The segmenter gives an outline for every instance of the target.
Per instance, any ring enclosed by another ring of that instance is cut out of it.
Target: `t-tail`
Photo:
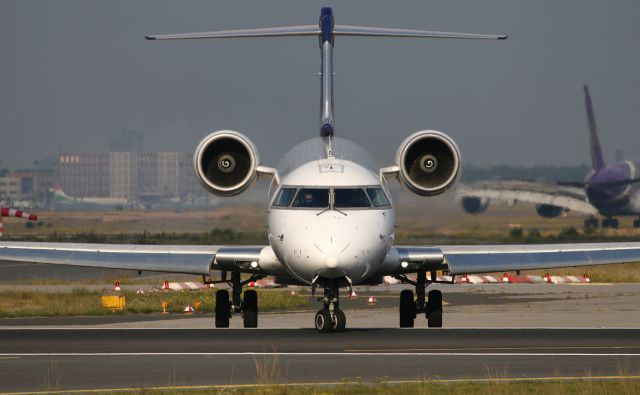
[[[601,148],[597,133],[597,127],[591,99],[588,86],[584,85],[584,97],[588,123],[590,139],[590,147],[592,164],[592,168],[596,173],[605,166]]]
[[[321,53],[321,98],[320,135],[329,142],[334,134],[335,128],[333,112],[333,49],[335,36],[364,36],[389,37],[440,38],[477,39],[491,39],[496,40],[507,39],[506,35],[477,34],[390,28],[384,28],[334,24],[334,18],[332,8],[324,6],[321,10],[319,25],[308,25],[236,30],[219,31],[194,33],[156,35],[147,35],[146,38],[150,40],[219,38],[277,37],[296,36],[314,36],[319,38]]]

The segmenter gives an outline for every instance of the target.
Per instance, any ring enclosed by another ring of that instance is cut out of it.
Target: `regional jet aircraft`
[[[395,178],[412,192],[422,196],[431,196],[443,193],[454,184],[460,172],[461,164],[458,147],[450,137],[440,131],[424,130],[413,133],[400,143],[393,164],[380,169],[364,150],[351,142],[336,136],[333,113],[332,54],[335,37],[342,36],[413,37],[475,39],[505,39],[505,36],[335,25],[331,8],[322,8],[319,25],[150,36],[152,40],[243,37],[310,36],[319,38],[321,53],[321,118],[318,137],[302,142],[285,155],[277,167],[266,167],[260,161],[257,149],[248,137],[236,131],[224,130],[210,134],[197,146],[194,157],[195,174],[202,186],[215,195],[229,197],[237,195],[246,190],[259,178],[271,180],[273,193],[268,202],[268,244],[257,246],[200,246],[116,245],[10,242],[0,243],[0,260],[182,273],[211,276],[213,272],[221,271],[220,280],[230,283],[232,291],[216,290],[215,327],[228,327],[232,315],[242,315],[244,327],[258,327],[258,295],[252,290],[242,291],[243,286],[264,276],[275,276],[280,283],[306,285],[319,294],[322,307],[315,315],[315,327],[320,332],[339,332],[345,330],[346,318],[340,307],[339,289],[355,286],[380,284],[384,276],[392,276],[415,288],[401,291],[399,307],[399,327],[413,327],[417,316],[425,314],[429,328],[442,326],[442,297],[439,290],[426,291],[427,287],[437,281],[436,270],[447,270],[451,275],[640,261],[640,243],[535,245],[433,246],[394,245],[394,206],[387,187],[387,180]],[[415,273],[415,281],[406,276]]]
[[[459,187],[458,192],[464,210],[471,214],[480,214],[486,210],[491,200],[500,200],[510,202],[522,201],[536,204],[536,210],[539,215],[546,218],[554,218],[569,210],[590,215],[584,222],[585,228],[597,228],[599,223],[596,216],[600,214],[606,217],[601,222],[603,228],[618,228],[619,223],[615,216],[639,216],[633,223],[634,228],[640,228],[640,175],[640,160],[618,162],[606,165],[604,161],[602,151],[597,134],[597,127],[588,86],[584,86],[584,97],[589,131],[592,168],[586,176],[584,183],[578,182],[552,184],[548,183],[511,180],[481,182],[471,185]]]

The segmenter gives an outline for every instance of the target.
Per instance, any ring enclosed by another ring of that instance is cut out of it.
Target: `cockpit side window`
[[[296,189],[297,188],[282,188],[274,201],[273,205],[275,206],[282,207],[288,207],[291,203],[295,195]]]
[[[329,188],[300,188],[293,202],[292,207],[307,208],[325,208],[329,207]]]
[[[369,197],[374,207],[390,206],[390,202],[382,189],[383,188],[376,187],[374,188],[367,188],[366,190]]]
[[[334,207],[339,208],[365,208],[372,207],[363,189],[361,188],[336,188],[334,191]]]

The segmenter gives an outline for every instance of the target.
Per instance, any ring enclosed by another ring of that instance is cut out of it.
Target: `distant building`
[[[123,152],[109,152],[111,153],[91,154],[67,153],[59,155],[58,168],[58,184],[68,196],[80,198],[85,197],[101,197],[122,198],[132,201],[141,200],[151,202],[159,201],[169,198],[175,198],[186,199],[204,195],[204,191],[197,182],[193,174],[191,154],[171,152],[149,153]]]
[[[60,187],[64,190],[67,195],[80,198],[85,197],[110,197],[110,180],[109,176],[110,168],[109,163],[110,159],[110,155],[105,153],[93,154],[65,153],[59,155],[58,168],[58,182]]]
[[[20,200],[22,199],[21,189],[22,191],[21,179],[19,176],[15,176],[11,174],[9,174],[3,177],[0,177],[0,200],[11,202],[11,201]]]
[[[109,196],[113,198],[123,198],[132,201],[137,200],[138,196],[138,154],[130,152],[109,152]]]

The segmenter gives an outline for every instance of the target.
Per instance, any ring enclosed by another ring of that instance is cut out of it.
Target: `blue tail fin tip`
[[[325,41],[333,42],[333,35],[334,21],[333,12],[331,7],[322,7],[321,10],[319,25],[321,32],[321,42],[327,42]]]

